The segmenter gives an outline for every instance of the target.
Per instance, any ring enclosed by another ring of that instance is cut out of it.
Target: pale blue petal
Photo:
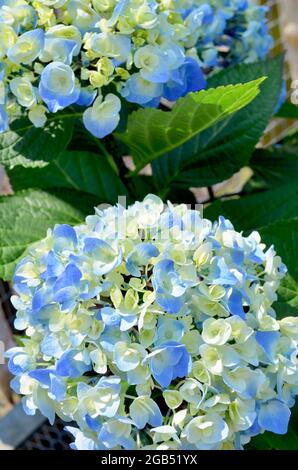
[[[56,374],[65,377],[74,378],[79,377],[88,371],[92,369],[91,360],[87,365],[85,362],[75,359],[75,356],[81,351],[77,350],[69,350],[64,353],[60,358],[57,363],[56,368]]]
[[[274,361],[274,355],[276,343],[277,343],[280,337],[280,333],[277,331],[257,331],[255,336],[257,341],[267,356],[270,361]]]
[[[260,410],[258,416],[258,422],[261,427],[267,431],[272,432],[276,434],[285,434],[287,433],[289,421],[291,413],[289,408],[282,402],[278,400],[272,400],[268,402],[261,405]]]
[[[153,244],[149,243],[141,243],[136,245],[134,249],[127,258],[126,267],[130,274],[136,277],[140,277],[141,275],[140,267],[147,265],[150,259],[159,256],[159,250]]]

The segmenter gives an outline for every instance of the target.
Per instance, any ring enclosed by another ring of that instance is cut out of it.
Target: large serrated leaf
[[[273,244],[278,254],[286,265],[288,269],[288,273],[282,282],[278,292],[279,296],[278,301],[274,306],[279,317],[288,316],[298,316],[298,265],[297,261],[298,257],[298,212],[295,218],[289,220],[277,222],[261,229],[260,232],[262,238],[268,245]]]
[[[115,133],[116,137],[126,144],[131,151],[137,171],[162,155],[172,151],[216,123],[250,103],[259,94],[259,87],[265,78],[260,78],[249,83],[233,85],[205,90],[195,93],[191,93],[185,97],[178,100],[175,106],[170,112],[154,109],[141,109],[131,114],[129,118],[127,128],[124,133]]]
[[[215,86],[245,82],[255,79],[261,76],[269,77],[261,86],[261,92],[252,103],[191,139],[183,145],[158,159],[152,163],[154,177],[159,188],[165,188],[171,185],[179,186],[181,188],[200,187],[217,183],[228,178],[246,164],[275,110],[280,94],[282,83],[282,74],[283,56],[271,59],[253,64],[242,64],[227,69],[213,76],[209,81],[209,86]]]
[[[18,166],[8,171],[8,174],[14,190],[20,190],[28,188],[51,188],[55,187],[68,188],[81,191],[95,195],[99,197],[100,202],[116,203],[119,195],[126,195],[127,191],[121,180],[105,157],[91,152],[71,151],[65,151],[56,156],[45,168],[25,168]]]
[[[57,223],[65,223],[73,225],[77,224],[83,221],[86,215],[93,213],[94,207],[98,202],[98,198],[78,192],[69,190],[57,190],[49,192],[38,190],[23,190],[11,196],[1,196],[0,202],[0,278],[7,280],[11,279],[16,263],[24,253],[29,245],[43,238],[46,234],[48,228],[53,226]]]
[[[279,435],[267,432],[252,439],[251,444],[250,442],[249,447],[255,450],[262,450],[260,451],[269,450],[278,450],[282,451],[293,450],[298,450],[298,434],[295,428],[296,424],[293,419],[291,424],[286,435]]]
[[[285,278],[283,279],[280,287],[278,292],[279,296],[277,301],[274,305],[275,310],[280,318],[288,316],[298,316],[298,278],[294,279],[290,274],[287,274]]]
[[[52,158],[65,149],[71,138],[73,130],[74,119],[77,115],[64,111],[62,111],[56,114],[50,115],[44,128],[37,128],[26,118],[22,117],[18,118],[11,122],[10,129],[6,132],[0,135],[0,164],[8,168],[12,168],[18,165],[26,167],[44,167]]]
[[[279,146],[271,149],[259,149],[254,152],[249,164],[254,173],[252,178],[249,183],[249,187],[254,188],[272,188],[282,184],[291,184],[296,182],[298,185],[298,155],[297,148],[283,147]]]
[[[205,209],[204,213],[206,217],[215,220],[219,215],[223,215],[231,220],[237,230],[242,230],[249,231],[263,227],[276,222],[296,217],[298,217],[298,181],[296,184],[288,185],[284,185],[275,189],[254,194],[240,197],[230,200],[218,200]]]

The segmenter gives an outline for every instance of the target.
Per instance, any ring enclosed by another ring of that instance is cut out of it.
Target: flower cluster
[[[101,138],[111,133],[117,126],[120,120],[121,102],[126,101],[136,105],[158,107],[161,98],[174,101],[192,91],[198,91],[206,86],[205,75],[211,71],[239,61],[249,62],[265,57],[271,45],[271,38],[268,34],[264,7],[257,6],[253,0],[24,0],[0,0],[0,132],[5,132],[9,125],[9,117],[17,114],[20,109],[25,110],[34,126],[41,127],[45,125],[48,113],[53,113],[70,106],[81,106],[84,125],[94,136]]]
[[[38,408],[53,424],[55,413],[65,421],[76,421],[78,428],[68,427],[75,438],[73,447],[79,449],[240,449],[254,436],[267,430],[279,434],[287,433],[290,410],[298,390],[298,318],[290,317],[278,320],[272,307],[278,287],[287,270],[271,246],[267,250],[256,231],[245,237],[234,229],[231,223],[222,217],[214,223],[202,218],[200,212],[183,205],[164,205],[155,195],[148,195],[144,200],[125,209],[121,205],[97,211],[80,226],[57,225],[44,240],[31,247],[26,257],[19,262],[14,277],[15,296],[11,299],[17,310],[16,328],[25,331],[21,346],[8,350],[9,370],[15,375],[12,384],[14,390],[23,395],[23,405],[26,412],[33,415]]]

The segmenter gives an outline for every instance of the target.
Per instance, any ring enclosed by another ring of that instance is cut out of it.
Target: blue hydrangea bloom
[[[135,446],[134,440],[130,436],[131,423],[133,424],[132,420],[123,418],[119,418],[116,420],[104,423],[101,428],[98,435],[100,442],[108,449],[114,448],[120,445],[123,448],[127,450],[134,450]]]
[[[290,417],[290,411],[288,407],[282,402],[278,400],[274,399],[260,405],[258,416],[258,422],[261,428],[276,434],[286,434],[288,430],[288,426]]]
[[[155,379],[163,388],[168,387],[173,380],[178,377],[185,377],[191,369],[191,358],[184,345],[174,341],[171,341],[163,344],[156,349],[148,356],[150,359],[150,368]]]
[[[197,61],[191,58],[192,57],[187,57],[183,65],[178,69],[173,71],[170,78],[164,87],[163,93],[163,97],[171,101],[175,101],[179,98],[186,95],[190,92],[194,92],[199,91],[206,88],[207,84],[206,80],[202,71]]]
[[[36,59],[42,50],[44,46],[44,31],[39,28],[31,31],[27,31],[20,35],[14,45],[8,49],[7,54],[10,61],[16,64],[23,64],[28,65]]]
[[[61,62],[52,62],[45,67],[41,75],[39,87],[39,92],[41,97],[48,107],[49,111],[54,113],[74,103],[78,100],[80,94],[80,90],[75,78],[75,76],[70,66]]]
[[[76,54],[77,50],[77,42],[72,40],[56,37],[54,37],[49,33],[45,35],[45,39],[44,48],[42,53],[41,58],[44,62],[48,62],[51,60],[62,62],[68,65],[72,65],[73,58]]]
[[[161,317],[158,321],[158,325],[156,335],[155,345],[161,345],[169,341],[179,342],[183,336],[185,331],[184,325],[181,321],[166,317]]]
[[[57,375],[64,377],[70,377],[74,378],[79,377],[89,370],[91,369],[91,362],[89,357],[85,353],[85,355],[79,350],[69,350],[62,354],[57,363],[56,367],[56,371]]]
[[[228,267],[224,259],[223,259],[219,257],[214,257],[213,261],[212,259],[210,274],[210,279],[213,284],[217,284],[231,286],[235,285],[237,283],[237,279]]]
[[[243,297],[242,293],[232,288],[229,294],[228,295],[228,300],[227,305],[228,309],[232,315],[237,315],[243,319],[244,320],[246,319],[245,314],[243,306]]]
[[[259,344],[264,351],[267,357],[270,361],[274,361],[275,353],[274,349],[280,337],[280,335],[279,331],[257,331],[256,334],[256,339]]]
[[[163,93],[163,87],[162,83],[154,83],[147,80],[142,77],[140,73],[134,73],[126,82],[124,87],[121,92],[121,95],[129,102],[135,103],[148,106],[153,103],[157,106]]]
[[[137,277],[141,276],[140,266],[147,265],[151,258],[157,257],[159,253],[157,247],[152,244],[148,243],[143,243],[136,245],[134,249],[127,258],[126,267],[130,274]]]
[[[112,94],[108,94],[102,102],[102,97],[98,97],[93,103],[93,105],[84,111],[83,117],[83,121],[86,128],[93,135],[98,138],[102,138],[109,134],[115,130],[120,120],[120,114],[121,104],[120,100],[117,96]]]
[[[32,371],[28,374],[31,378],[35,379],[40,383],[42,387],[47,389],[49,398],[53,400],[61,401],[65,398],[66,394],[66,384],[64,379],[57,376],[55,370],[47,369],[37,369],[39,370]]]
[[[75,264],[69,264],[65,269],[63,273],[57,278],[53,286],[54,296],[54,300],[61,305],[62,311],[71,309],[75,303],[79,293],[80,282],[82,274]]]
[[[130,415],[134,423],[138,429],[143,429],[147,423],[154,427],[160,426],[162,423],[162,415],[160,410],[157,404],[150,398],[145,396],[137,397],[133,402],[130,407]]]
[[[110,244],[105,241],[98,238],[90,238],[92,237],[84,239],[84,249],[83,251],[87,260],[93,261],[94,274],[99,275],[105,274],[113,269],[121,263],[122,257],[121,251],[117,252]]]
[[[240,63],[249,63],[265,58],[272,45],[272,39],[268,31],[266,15],[267,7],[256,5],[254,0],[221,0],[206,2],[199,0],[160,1],[154,0],[137,1],[133,0],[83,2],[79,0],[64,0],[42,1],[44,7],[26,0],[13,4],[12,0],[3,0],[0,5],[0,60],[5,66],[3,88],[12,106],[0,110],[0,132],[7,132],[10,118],[14,118],[15,111],[24,111],[33,125],[40,128],[46,125],[49,114],[73,105],[84,106],[83,121],[87,129],[97,138],[104,138],[116,129],[119,122],[120,100],[146,107],[158,107],[163,99],[174,101],[190,92],[196,92],[206,87],[206,78],[215,71]],[[21,81],[27,81],[26,86],[17,86]],[[0,95],[0,106],[5,105]],[[111,90],[115,97],[110,100]]]
[[[15,347],[16,348],[12,348],[7,355],[5,356],[9,358],[8,367],[9,371],[13,374],[15,375],[19,375],[30,370],[35,361],[34,360],[29,354],[24,352],[21,348]]]
[[[55,226],[53,231],[54,243],[54,250],[59,252],[63,250],[64,249],[70,249],[74,248],[77,244],[77,236],[75,231],[74,228],[69,225],[65,224],[62,224]]]
[[[298,388],[298,321],[296,317],[277,318],[273,303],[281,281],[286,273],[286,268],[272,246],[267,248],[256,231],[247,236],[235,230],[231,222],[221,217],[213,223],[185,205],[164,204],[156,195],[148,195],[145,199],[126,208],[119,206],[98,210],[77,228],[62,224],[48,230],[46,238],[32,246],[16,268],[12,301],[17,311],[15,327],[26,331],[22,345],[7,352],[9,370],[15,375],[11,387],[23,397],[22,401],[25,412],[33,416],[37,409],[53,423],[56,414],[76,423],[78,429],[69,429],[75,439],[73,449],[144,449],[145,432],[150,446],[178,450],[243,449],[251,437],[267,431],[285,435]]]
[[[71,426],[67,426],[66,425],[65,430],[72,434],[75,439],[75,441],[74,442],[70,444],[70,448],[74,450],[99,450],[103,448],[103,447],[96,444],[92,437],[89,437],[77,428]]]
[[[8,115],[4,107],[5,106],[0,105],[0,133],[1,133],[5,132],[8,128],[8,123],[9,125],[8,119]]]
[[[97,92],[90,87],[90,88],[84,87],[86,88],[81,88],[79,96],[76,102],[77,105],[87,107],[91,105],[94,101],[96,97],[97,93]]]
[[[156,300],[168,313],[178,313],[182,307],[184,302],[183,296],[187,288],[187,284],[181,278],[175,268],[174,262],[169,259],[163,259],[154,268],[153,286],[156,292]]]

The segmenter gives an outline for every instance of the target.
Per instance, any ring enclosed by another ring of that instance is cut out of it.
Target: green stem
[[[96,144],[110,165],[118,176],[119,176],[119,170],[112,155],[108,152],[104,144],[98,139],[93,136],[93,138]]]

